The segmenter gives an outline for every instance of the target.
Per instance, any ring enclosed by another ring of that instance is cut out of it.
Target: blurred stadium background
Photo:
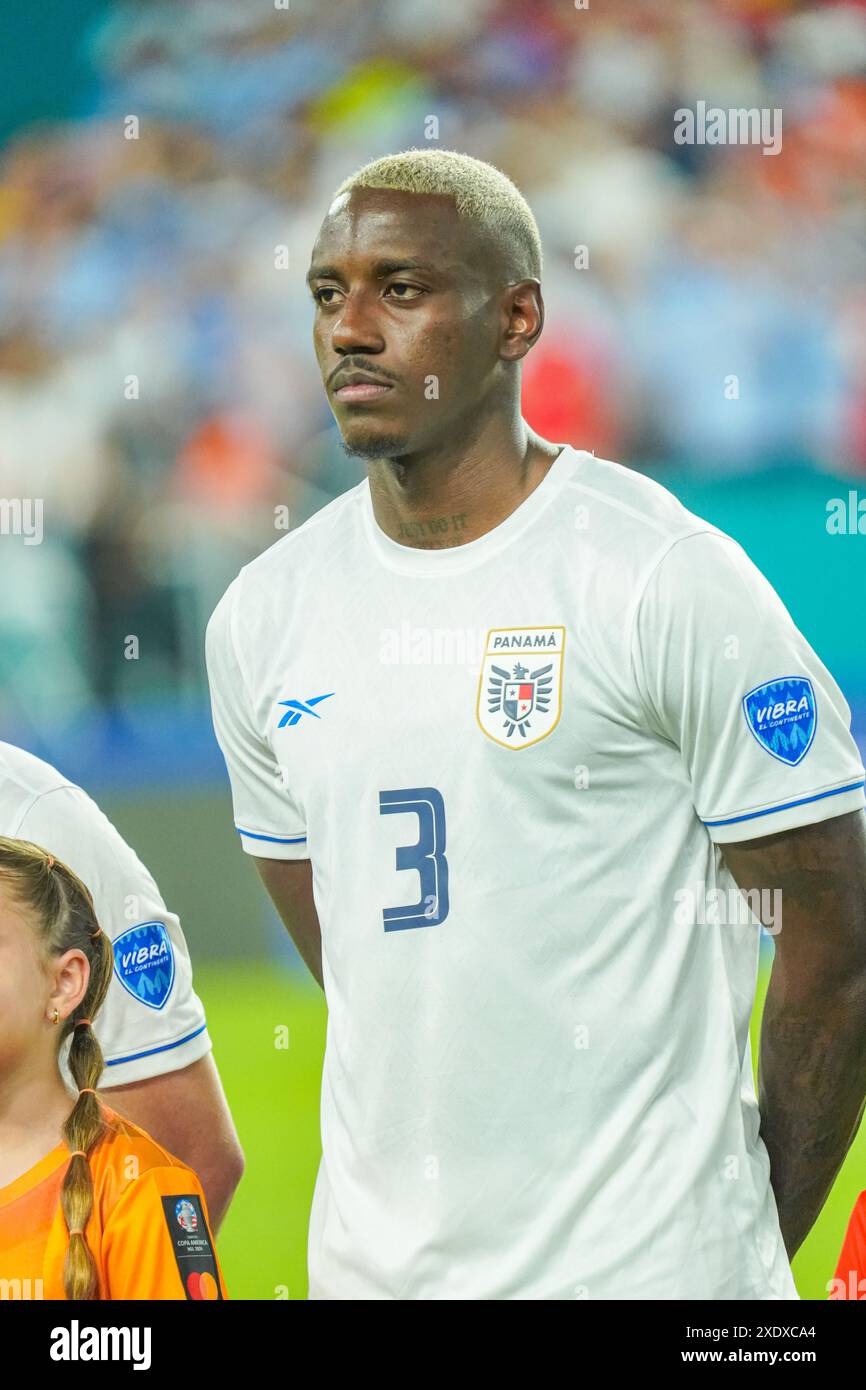
[[[294,526],[364,476],[338,446],[310,348],[311,307],[303,282],[310,246],[332,189],[356,165],[387,151],[433,142],[492,160],[518,181],[538,216],[545,245],[547,328],[525,371],[525,416],[541,433],[652,472],[688,504],[742,541],[845,690],[861,747],[866,739],[866,536],[828,534],[827,502],[866,485],[866,163],[866,12],[862,3],[800,5],[779,0],[608,0],[581,11],[569,0],[294,0],[68,1],[62,6],[9,9],[0,19],[0,496],[44,498],[44,543],[0,536],[0,735],[49,759],[94,794],[150,867],[186,929],[222,1075],[247,1155],[247,1172],[221,1234],[220,1253],[233,1297],[306,1296],[305,1229],[318,1155],[318,1088],[325,1011],[235,842],[224,770],[211,733],[201,644],[208,614],[238,567],[274,540],[274,504],[287,504]],[[783,152],[675,144],[673,111],[701,99],[710,105],[783,108]],[[855,1196],[866,1184],[866,1143],[861,1135],[794,1270],[803,1297],[824,1298]],[[274,1024],[290,1026],[289,1051],[273,1049]],[[728,375],[740,378],[739,400],[724,397]],[[589,268],[575,269],[575,247],[589,247]],[[138,659],[124,657],[128,634],[140,640]]]

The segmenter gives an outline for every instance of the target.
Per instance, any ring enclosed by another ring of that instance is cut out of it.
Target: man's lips
[[[334,392],[335,398],[343,402],[367,401],[380,397],[392,389],[391,385],[387,383],[362,382],[360,383],[343,385]]]

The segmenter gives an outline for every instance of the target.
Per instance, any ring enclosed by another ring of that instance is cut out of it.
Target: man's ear
[[[526,279],[507,287],[503,301],[503,336],[500,354],[503,360],[516,361],[524,357],[540,336],[544,323],[544,305],[540,283],[537,279]]]

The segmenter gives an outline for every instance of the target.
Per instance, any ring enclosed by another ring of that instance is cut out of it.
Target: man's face
[[[496,276],[473,231],[459,220],[452,198],[374,189],[355,189],[336,200],[327,214],[314,248],[308,280],[315,302],[314,345],[326,392],[347,452],[371,458],[397,458],[446,443],[466,427],[498,380],[502,296],[496,293]]]

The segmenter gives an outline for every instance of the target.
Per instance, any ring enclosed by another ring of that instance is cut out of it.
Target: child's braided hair
[[[79,1094],[62,1131],[72,1155],[61,1189],[61,1206],[69,1233],[69,1243],[64,1266],[64,1284],[67,1300],[96,1299],[100,1296],[97,1266],[84,1234],[92,1210],[94,1192],[88,1154],[102,1136],[105,1123],[95,1089],[104,1068],[103,1055],[91,1024],[109,988],[113,964],[112,942],[98,924],[91,893],[74,872],[43,849],[27,841],[0,837],[0,883],[6,883],[33,923],[45,964],[73,948],[82,951],[91,965],[86,995],[57,1030],[57,1052],[71,1033],[68,1067]],[[59,1023],[57,1009],[53,1021]]]

